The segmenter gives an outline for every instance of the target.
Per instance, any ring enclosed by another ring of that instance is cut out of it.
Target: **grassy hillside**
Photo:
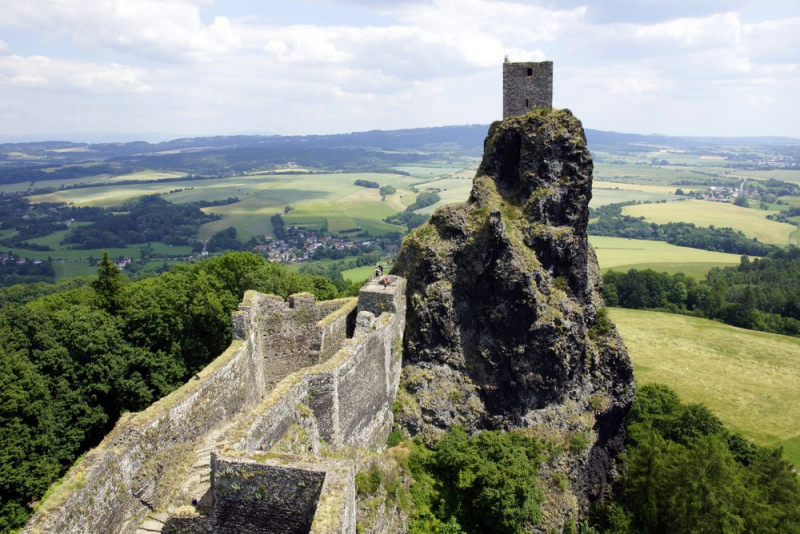
[[[600,267],[604,272],[612,268],[616,271],[626,272],[630,269],[651,269],[672,274],[681,272],[699,279],[704,277],[710,268],[737,265],[740,261],[740,255],[709,251],[672,245],[665,242],[648,240],[637,240],[613,237],[590,236],[590,242],[595,249]]]
[[[763,446],[783,446],[786,457],[800,467],[800,372],[800,339],[731,327],[714,321],[663,313],[613,308],[610,314],[625,341],[634,364],[636,380],[640,384],[659,382],[674,388],[686,402],[700,402],[706,404],[732,429]]]
[[[672,202],[660,204],[643,204],[623,207],[623,214],[638,217],[645,217],[646,220],[662,224],[670,222],[686,222],[705,227],[712,225],[719,227],[730,227],[741,231],[749,237],[755,238],[764,243],[779,245],[786,245],[790,243],[790,235],[798,229],[793,225],[769,220],[765,217],[771,212],[761,210],[738,207],[731,204],[694,200],[680,202]]]

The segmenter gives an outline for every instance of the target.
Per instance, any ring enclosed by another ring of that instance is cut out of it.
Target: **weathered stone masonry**
[[[537,62],[510,62],[506,61],[503,65],[503,120],[514,116],[525,115],[536,108],[552,109],[553,83],[553,61]]]
[[[23,532],[32,533],[186,533],[355,532],[355,464],[351,450],[383,447],[392,425],[392,409],[400,377],[402,337],[405,321],[405,280],[399,277],[390,288],[368,283],[357,298],[317,303],[311,294],[295,294],[288,300],[249,291],[232,317],[234,340],[228,350],[187,384],[141,413],[126,415],[99,446],[87,453],[37,511]]]

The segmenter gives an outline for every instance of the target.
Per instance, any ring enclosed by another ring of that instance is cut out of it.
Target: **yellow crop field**
[[[623,214],[638,217],[645,217],[646,220],[662,224],[670,222],[682,222],[693,223],[699,226],[707,227],[713,225],[717,227],[730,227],[741,231],[749,237],[755,238],[762,242],[777,245],[788,245],[790,241],[790,236],[797,228],[793,225],[770,220],[765,217],[771,212],[754,209],[739,207],[732,204],[695,200],[690,201],[634,205],[623,208]]]

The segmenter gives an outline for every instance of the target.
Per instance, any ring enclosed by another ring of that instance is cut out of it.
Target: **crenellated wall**
[[[242,521],[252,525],[246,532],[310,532],[304,526],[311,518],[311,532],[355,532],[354,468],[352,459],[319,457],[321,451],[352,447],[379,448],[384,445],[392,423],[392,408],[399,380],[402,337],[405,319],[405,280],[398,278],[387,288],[371,282],[362,289],[358,298],[316,303],[310,294],[293,295],[288,300],[248,291],[232,319],[234,340],[228,350],[185,385],[141,413],[124,416],[101,444],[84,456],[36,511],[23,533],[64,533],[241,532]],[[276,510],[264,525],[237,514],[236,509]],[[267,499],[257,480],[285,489],[279,505]],[[305,511],[279,529],[272,529],[293,506]],[[319,486],[317,502],[312,499],[314,483]],[[300,500],[292,505],[291,494]]]

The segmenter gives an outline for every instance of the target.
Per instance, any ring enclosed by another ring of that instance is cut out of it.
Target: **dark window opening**
[[[527,76],[532,76],[533,72],[533,69],[532,68],[528,68],[527,71]]]
[[[526,98],[525,102],[525,106],[526,108],[530,107],[529,103],[529,99]]]

